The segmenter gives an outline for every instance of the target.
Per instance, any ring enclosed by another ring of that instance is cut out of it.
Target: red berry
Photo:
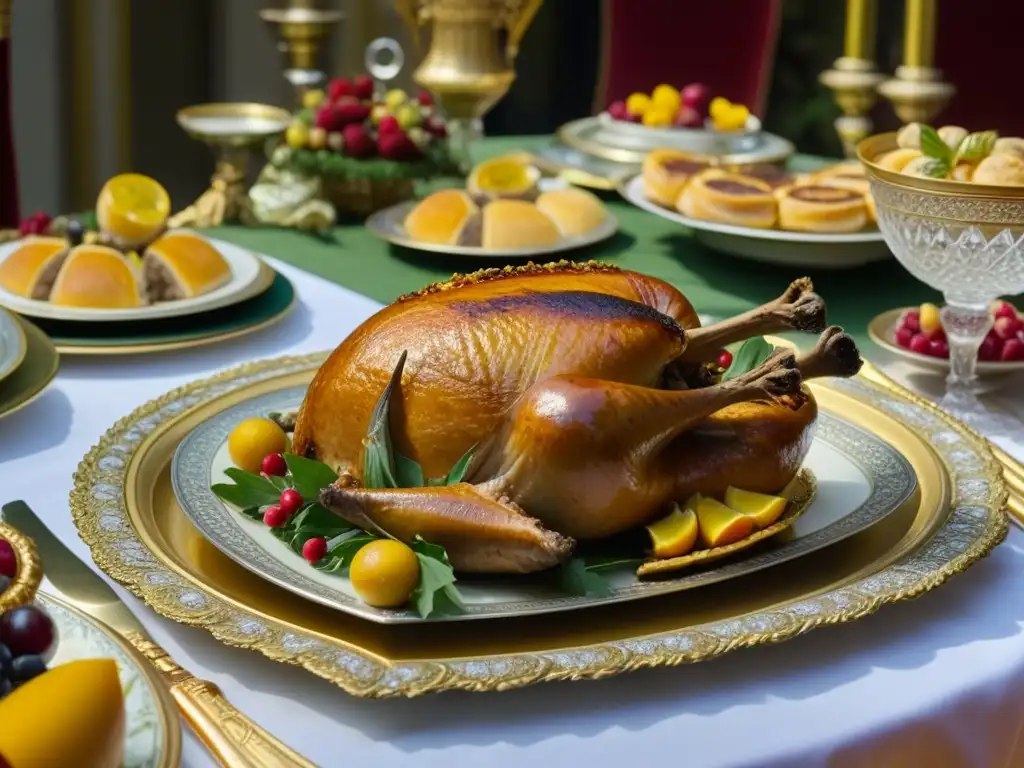
[[[702,126],[702,120],[700,114],[694,109],[686,105],[681,106],[672,123],[677,127],[695,128]]]
[[[376,148],[375,142],[370,138],[361,124],[351,124],[345,126],[342,131],[344,142],[344,153],[349,156],[359,158],[371,156],[375,152]]]
[[[920,330],[920,314],[918,310],[909,310],[901,316],[901,324],[910,330],[915,333]]]
[[[948,359],[949,355],[949,349],[947,340],[944,338],[931,339],[929,354],[935,357]]]
[[[895,340],[898,346],[909,349],[911,340],[914,338],[915,333],[905,326],[900,326],[896,332],[895,336]]]
[[[356,95],[356,91],[351,81],[347,78],[336,78],[329,83],[327,90],[329,100],[336,101],[341,98],[347,96],[351,97]]]
[[[1014,338],[1005,341],[999,357],[1000,361],[1008,362],[1024,360],[1024,342]]]
[[[990,335],[983,340],[979,348],[978,356],[979,360],[986,361],[994,361],[999,359],[1001,351],[1001,346],[998,338]]]
[[[299,509],[304,500],[297,490],[291,488],[287,488],[281,494],[279,504],[281,510],[290,516]]]
[[[4,539],[0,539],[0,575],[13,580],[17,572],[17,559],[15,553],[11,544]]]
[[[355,123],[362,123],[370,116],[370,109],[366,105],[356,102],[351,102],[347,101],[333,105],[333,126],[332,130],[339,130],[343,127]]]
[[[701,83],[692,83],[681,89],[680,94],[682,104],[698,111],[702,111],[710,99],[710,91],[708,87]]]
[[[282,454],[278,453],[272,453],[265,456],[261,463],[261,470],[263,474],[270,476],[284,476],[287,472],[287,464]]]
[[[395,117],[390,115],[386,115],[381,118],[378,126],[378,130],[380,135],[401,131],[400,125]]]
[[[287,524],[290,515],[283,510],[280,506],[272,505],[265,510],[263,520],[265,524],[272,528],[280,528]]]
[[[368,74],[360,74],[355,77],[353,81],[353,86],[355,94],[359,99],[368,100],[373,97],[374,87],[374,81]]]
[[[315,563],[321,560],[327,553],[327,540],[322,537],[314,537],[307,540],[303,545],[302,550],[302,554],[305,559],[311,563]]]
[[[718,367],[726,371],[731,365],[733,361],[733,354],[727,350],[722,350],[719,354],[716,361]]]
[[[379,152],[382,158],[398,161],[410,161],[420,156],[420,150],[408,136],[400,131],[396,131],[389,133],[380,133],[377,144]]]
[[[931,349],[930,342],[925,336],[918,334],[913,337],[910,342],[909,347],[910,350],[916,353],[923,354],[929,354]]]
[[[610,117],[617,120],[628,120],[628,111],[625,102],[620,100],[612,103],[608,108],[607,111]]]
[[[425,124],[425,127],[427,131],[436,137],[443,138],[447,135],[447,130],[444,121],[439,117],[435,115],[428,118]]]
[[[1008,302],[1004,301],[1000,301],[993,313],[993,316],[998,319],[1004,317],[1017,318],[1017,313],[1015,308]]]
[[[433,97],[427,90],[419,90],[416,98],[420,105],[425,106],[434,106],[434,101]]]
[[[315,127],[328,131],[333,129],[335,119],[335,115],[330,105],[324,104],[317,109],[315,114],[314,121]]]
[[[1024,322],[1015,316],[1002,316],[997,318],[994,323],[992,330],[999,338],[1003,340],[1014,339],[1019,331],[1024,327]]]

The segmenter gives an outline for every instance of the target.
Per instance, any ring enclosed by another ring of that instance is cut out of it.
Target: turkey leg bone
[[[862,366],[863,362],[855,342],[841,327],[831,326],[822,333],[813,349],[798,358],[797,365],[804,380],[815,378],[831,377],[848,378],[856,375]]]
[[[823,299],[813,292],[813,285],[809,278],[802,278],[793,282],[780,297],[773,301],[729,319],[704,327],[695,328],[687,331],[688,342],[679,362],[701,363],[713,360],[720,350],[727,345],[758,336],[795,330],[818,333],[826,328],[826,308]]]

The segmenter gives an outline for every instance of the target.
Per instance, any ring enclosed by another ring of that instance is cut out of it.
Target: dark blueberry
[[[16,684],[25,683],[46,672],[47,668],[46,663],[42,657],[38,655],[26,655],[15,658],[11,666],[10,679]]]
[[[5,677],[0,677],[0,699],[2,699],[13,690],[13,683]],[[0,756],[0,765],[3,765],[2,756]]]
[[[5,644],[0,644],[0,679],[6,678],[10,674],[11,664],[13,660],[13,655],[9,648]]]
[[[84,225],[78,220],[73,219],[68,222],[66,230],[66,236],[71,246],[81,245],[84,239],[85,229]]]

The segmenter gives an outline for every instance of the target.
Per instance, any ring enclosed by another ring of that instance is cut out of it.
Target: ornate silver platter
[[[459,587],[466,604],[466,613],[430,620],[441,621],[514,617],[588,608],[678,592],[749,574],[813,552],[861,531],[896,510],[914,494],[917,480],[909,462],[888,443],[834,414],[823,413],[806,465],[816,476],[818,488],[811,505],[793,524],[792,537],[783,543],[769,542],[755,554],[734,558],[714,567],[659,581],[639,581],[630,567],[609,573],[612,591],[607,597],[569,597],[547,583],[523,580],[483,581],[460,580]],[[223,502],[209,489],[212,483],[230,482],[223,470],[231,466],[226,442],[232,428],[244,419],[298,408],[306,389],[296,387],[257,396],[226,409],[193,430],[179,445],[170,471],[174,492],[183,511],[208,541],[241,565],[268,580],[303,597],[380,624],[424,622],[414,612],[381,610],[362,604],[344,575],[320,573],[271,535],[265,525],[249,520]]]

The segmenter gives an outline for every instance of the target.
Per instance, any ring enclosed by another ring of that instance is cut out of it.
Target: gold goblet
[[[282,108],[254,103],[211,103],[186,107],[176,114],[177,121],[189,136],[209,146],[216,157],[216,168],[211,180],[211,187],[191,205],[171,218],[169,226],[209,227],[240,218],[247,203],[245,184],[245,176],[252,151],[284,133],[291,120],[291,114]]]
[[[321,44],[330,33],[333,26],[345,17],[343,12],[318,8],[315,0],[291,0],[286,8],[268,8],[260,11],[261,18],[276,28],[281,41],[278,46],[289,55],[290,67],[283,72],[284,76],[295,89],[299,104],[306,89],[320,86],[326,74],[317,67],[317,60]]]

